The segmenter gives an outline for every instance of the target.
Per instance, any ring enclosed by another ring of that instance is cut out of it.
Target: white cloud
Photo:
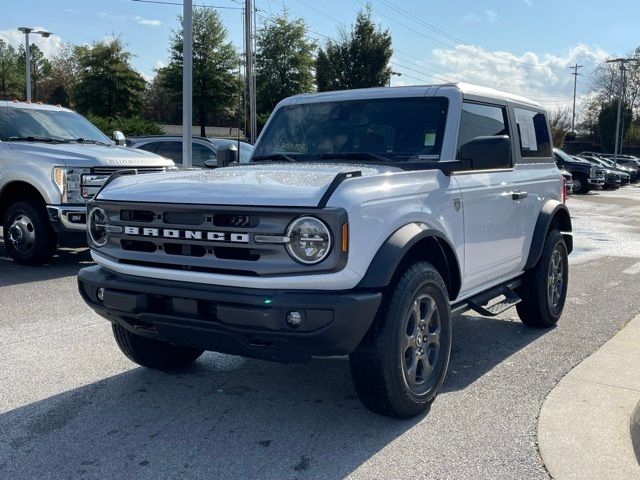
[[[533,0],[523,0],[524,3],[528,6],[532,6],[533,4]]]
[[[167,64],[163,61],[158,59],[155,64],[155,68],[162,68],[166,67]]]
[[[576,63],[584,65],[583,72],[590,72],[600,62],[608,57],[608,53],[601,49],[578,43],[564,55],[528,52],[520,55],[505,51],[483,52],[474,47],[462,45],[449,49],[437,49],[432,52],[433,58],[440,68],[446,72],[440,75],[452,80],[468,82],[500,89],[532,98],[550,109],[565,105],[570,105],[572,100],[573,78],[570,74],[569,66]]]
[[[466,23],[492,23],[497,21],[498,17],[498,13],[490,9],[486,9],[480,14],[475,13],[471,12],[467,14],[463,17],[462,21]]]
[[[149,19],[143,18],[139,16],[135,16],[134,19],[138,24],[143,25],[154,26],[158,26],[162,25],[162,21],[155,19]]]
[[[53,34],[49,37],[45,38],[40,35],[34,34],[29,36],[30,42],[36,44],[45,55],[46,57],[50,57],[58,52],[63,44],[62,39],[60,36]],[[25,39],[25,35],[16,29],[0,30],[0,37],[15,48],[17,49],[21,44],[24,45]],[[33,30],[41,30],[45,31],[48,29],[41,26],[35,26]]]

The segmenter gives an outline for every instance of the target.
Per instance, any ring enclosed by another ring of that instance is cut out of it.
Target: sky
[[[610,0],[606,2],[586,0],[371,0],[374,22],[392,33],[394,52],[391,69],[400,74],[392,76],[392,85],[409,85],[464,81],[492,87],[530,97],[552,110],[572,105],[573,79],[569,65],[583,64],[577,87],[579,105],[592,89],[591,76],[596,65],[606,58],[628,54],[640,45],[640,0]],[[25,38],[16,28],[20,26],[32,26],[54,32],[48,40],[36,36],[35,41],[47,55],[54,53],[65,42],[83,44],[118,35],[133,54],[132,65],[147,79],[153,78],[154,69],[167,64],[170,33],[179,26],[177,17],[182,11],[181,0],[157,0],[171,4],[123,0],[3,0],[0,21],[0,37],[17,47]],[[306,21],[310,36],[323,46],[329,38],[336,38],[341,27],[349,27],[366,0],[256,0],[258,28],[286,8],[290,17],[301,17]],[[217,7],[232,42],[242,51],[242,0],[193,0],[194,4]]]

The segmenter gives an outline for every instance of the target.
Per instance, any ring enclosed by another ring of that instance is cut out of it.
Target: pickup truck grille
[[[89,211],[95,205],[104,209],[107,215],[110,232],[107,244],[95,250],[122,264],[157,268],[251,276],[262,276],[332,270],[341,269],[346,262],[346,253],[333,250],[326,260],[317,265],[303,265],[293,260],[288,253],[283,239],[289,224],[298,216],[312,214],[322,219],[335,234],[341,232],[342,223],[346,223],[346,212],[342,209],[316,209],[252,207],[163,204],[139,204],[102,200],[89,204]]]
[[[167,171],[167,168],[163,166],[143,166],[139,167],[133,166],[101,166],[97,167],[93,167],[91,170],[93,174],[100,175],[110,175],[117,171],[129,169],[136,169],[140,173],[154,173],[163,172]]]
[[[112,173],[119,171],[135,168],[140,173],[158,173],[167,171],[167,167],[161,166],[146,166],[140,167],[130,166],[132,167],[118,166],[114,167],[110,166],[100,166],[91,168],[91,174],[83,174],[81,180],[81,193],[82,197],[88,200],[93,198]]]

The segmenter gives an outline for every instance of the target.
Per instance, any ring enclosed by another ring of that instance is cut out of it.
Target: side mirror
[[[512,166],[511,143],[509,137],[505,136],[482,136],[476,137],[460,147],[460,161],[470,163],[470,168],[476,170],[502,168],[509,168]]]
[[[237,146],[231,143],[230,145],[219,148],[216,153],[217,167],[225,167],[233,163],[238,162],[239,155]]]
[[[124,134],[120,131],[114,131],[113,134],[113,139],[116,145],[123,146],[126,144],[126,140]]]

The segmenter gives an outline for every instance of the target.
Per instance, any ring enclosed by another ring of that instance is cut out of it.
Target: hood
[[[279,163],[264,165],[251,164],[244,166],[220,168],[221,169],[188,171],[120,177],[103,189],[98,198],[104,200],[161,203],[192,203],[218,205],[293,206],[308,207],[316,207],[327,189],[338,173],[360,171],[363,177],[401,170],[393,167],[351,164],[285,164]]]
[[[28,156],[33,159],[41,158],[54,164],[77,167],[110,166],[174,166],[173,161],[147,151],[117,146],[106,146],[91,144],[49,144],[33,142],[12,142],[10,145],[12,150]]]

